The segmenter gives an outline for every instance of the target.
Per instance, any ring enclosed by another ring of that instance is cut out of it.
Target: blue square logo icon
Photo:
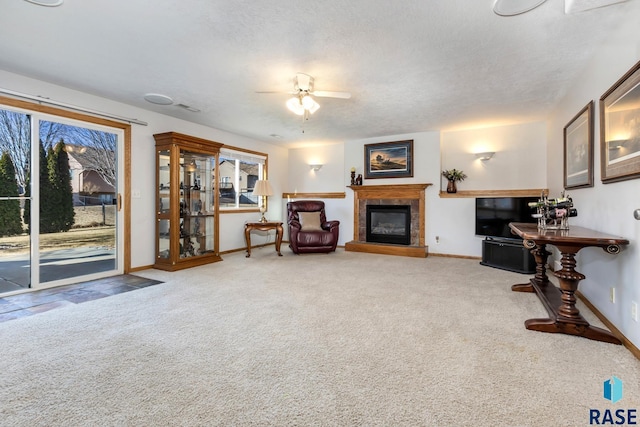
[[[623,395],[623,381],[615,376],[612,376],[611,378],[605,381],[603,385],[603,397],[613,403],[615,403],[622,399]]]

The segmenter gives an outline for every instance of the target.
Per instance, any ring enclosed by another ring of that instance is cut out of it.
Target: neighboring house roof
[[[77,161],[84,170],[98,170],[99,168],[95,161],[97,157],[105,155],[104,151],[98,150],[92,147],[82,146],[71,144],[65,144],[69,149],[67,151],[67,155]],[[106,155],[110,156],[109,162],[115,162],[115,153],[112,151],[107,151]]]
[[[70,144],[65,144],[67,148],[67,154],[69,158],[69,163],[71,168],[78,171],[82,177],[72,182],[75,191],[83,193],[114,193],[115,187],[104,180],[99,171],[101,169],[95,160],[105,155],[104,151],[89,147]],[[106,154],[111,157],[107,163],[111,162],[115,162],[115,156],[113,151],[107,151]]]
[[[253,175],[258,176],[259,170],[259,168],[258,164],[252,164],[241,162],[240,165],[240,170],[246,174],[247,175]],[[220,163],[221,166],[226,163],[232,164],[234,162],[227,160],[223,159]],[[235,167],[235,163],[233,166]]]

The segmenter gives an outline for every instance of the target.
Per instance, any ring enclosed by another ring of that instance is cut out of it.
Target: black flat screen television
[[[535,223],[536,221],[532,216],[536,211],[529,207],[528,203],[537,201],[539,197],[491,197],[489,198],[476,198],[475,223],[475,234],[481,236],[504,238],[519,239],[517,235],[511,233],[509,226],[509,222],[516,222]]]

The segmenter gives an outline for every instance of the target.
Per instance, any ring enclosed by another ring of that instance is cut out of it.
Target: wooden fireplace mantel
[[[414,184],[392,185],[360,185],[348,186],[348,188],[352,189],[357,199],[420,199],[420,198],[424,199],[425,189],[432,184],[428,183],[426,184]]]
[[[425,190],[432,183],[422,183],[420,184],[378,185],[354,185],[347,187],[354,191],[354,240],[345,244],[345,250],[350,251],[418,257],[427,257],[428,248],[425,244]],[[419,209],[418,226],[418,241],[408,245],[384,244],[367,242],[360,233],[361,205],[362,200],[417,200]]]

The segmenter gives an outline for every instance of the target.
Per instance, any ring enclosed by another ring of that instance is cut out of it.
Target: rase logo
[[[637,409],[618,409],[614,411],[607,409],[603,411],[596,409],[590,409],[589,425],[637,425]],[[616,403],[623,398],[623,384],[622,380],[615,376],[603,382],[603,395],[604,399],[608,400],[612,403]]]
[[[615,403],[622,399],[623,395],[623,383],[620,379],[613,375],[612,378],[604,381],[603,393],[603,397],[613,403]]]

